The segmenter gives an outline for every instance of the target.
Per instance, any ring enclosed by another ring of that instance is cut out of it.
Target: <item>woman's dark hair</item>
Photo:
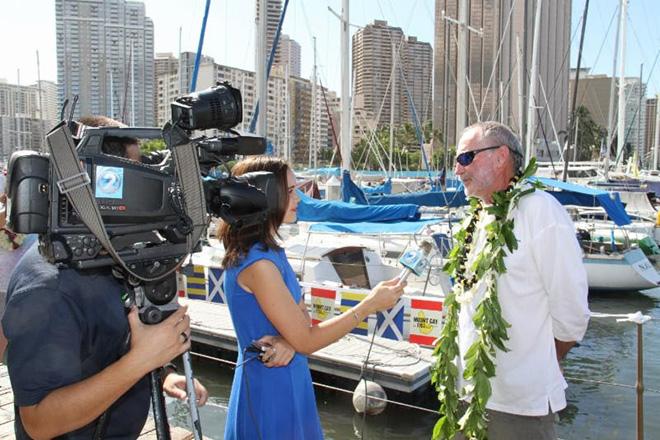
[[[282,224],[288,205],[288,190],[287,173],[290,167],[285,160],[271,156],[251,156],[236,163],[231,170],[233,177],[256,171],[267,171],[274,174],[278,182],[277,191],[277,209],[269,213],[265,223],[241,228],[231,226],[227,223],[221,222],[217,236],[222,240],[225,251],[222,266],[226,268],[234,266],[247,255],[250,248],[257,242],[262,243],[265,248],[277,250],[279,247],[276,240],[278,227]]]

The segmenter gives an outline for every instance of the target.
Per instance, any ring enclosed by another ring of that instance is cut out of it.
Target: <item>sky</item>
[[[55,0],[6,0],[1,3],[0,50],[0,77],[12,83],[31,84],[37,80],[37,50],[39,54],[41,79],[56,81]],[[302,56],[301,76],[311,78],[313,63],[313,37],[316,37],[318,75],[323,84],[340,93],[340,22],[327,8],[340,13],[342,0],[290,0],[283,31],[301,44]],[[254,71],[254,0],[212,0],[204,44],[203,54],[213,57],[217,63]],[[657,24],[657,18],[660,14],[660,0],[631,0],[628,9],[626,76],[639,76],[640,64],[644,63],[644,82],[648,82],[647,96],[660,93],[660,60],[649,74],[660,47],[660,28]],[[206,0],[144,0],[147,16],[153,19],[155,31],[155,52],[179,52],[179,29],[181,29],[181,50],[196,52]],[[402,28],[405,34],[433,44],[435,0],[352,0],[350,7],[351,32],[378,19]],[[605,73],[611,75],[617,17],[610,23],[618,8],[619,0],[591,0],[588,16],[582,63],[582,67],[592,67],[592,73]],[[585,0],[573,0],[571,65],[576,66],[581,20]]]

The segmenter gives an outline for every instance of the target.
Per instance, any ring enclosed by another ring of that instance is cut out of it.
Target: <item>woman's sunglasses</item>
[[[462,153],[456,156],[456,160],[461,166],[466,167],[470,165],[473,161],[476,155],[481,152],[495,149],[499,148],[504,145],[500,144],[495,146],[486,147],[481,149],[473,150]]]

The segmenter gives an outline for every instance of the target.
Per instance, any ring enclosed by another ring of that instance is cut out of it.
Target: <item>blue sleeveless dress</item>
[[[258,360],[250,360],[235,369],[225,429],[225,440],[262,439],[314,440],[323,438],[311,377],[306,356],[297,353],[287,366],[267,368]],[[256,354],[244,351],[251,343],[265,335],[280,335],[262,311],[254,295],[246,291],[238,285],[237,279],[242,270],[259,260],[269,260],[278,268],[295,302],[300,302],[302,293],[294,272],[287,259],[284,250],[264,250],[265,245],[258,243],[251,247],[246,257],[237,265],[226,270],[224,284],[224,290],[238,341],[238,364]]]

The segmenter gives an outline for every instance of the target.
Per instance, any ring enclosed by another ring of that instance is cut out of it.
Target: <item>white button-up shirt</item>
[[[523,197],[512,214],[514,221],[514,232],[518,242],[518,249],[505,257],[506,273],[498,277],[498,295],[503,317],[511,326],[508,331],[509,340],[505,342],[508,352],[496,351],[496,376],[491,379],[492,394],[486,408],[508,413],[531,416],[539,416],[558,411],[566,406],[565,391],[567,386],[558,364],[554,339],[565,341],[580,341],[585,334],[589,318],[587,297],[588,285],[580,248],[575,236],[575,229],[564,208],[549,194],[538,190]],[[486,282],[479,282],[474,288],[474,298],[470,303],[462,304],[459,316],[459,391],[467,384],[462,377],[465,353],[477,337],[472,317],[486,289]],[[494,219],[482,212],[474,236],[474,246],[468,257],[468,268],[483,248],[486,239],[485,226]]]

